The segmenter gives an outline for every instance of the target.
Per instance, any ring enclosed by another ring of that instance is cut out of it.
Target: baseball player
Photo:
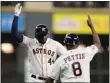
[[[64,45],[65,43],[67,50],[68,48],[68,54],[67,54],[64,56],[59,57],[54,64],[53,68],[52,69],[52,73],[51,73],[46,81],[46,83],[53,83],[54,79],[58,79],[59,76],[61,80],[61,82],[67,82],[71,83],[69,82],[80,83],[89,83],[90,81],[90,62],[93,58],[94,56],[98,51],[98,50],[101,46],[100,40],[94,29],[93,25],[92,24],[90,16],[88,14],[88,19],[87,21],[88,25],[90,28],[92,32],[93,40],[93,45],[85,47],[86,48],[78,48],[79,44],[79,39],[77,35],[76,34],[72,34],[72,33],[66,35],[64,41]]]
[[[12,24],[12,28],[11,32],[13,37],[17,42],[26,46],[28,51],[28,59],[27,57],[26,61],[29,65],[27,66],[31,68],[28,70],[27,68],[27,70],[29,74],[25,77],[27,77],[25,81],[28,82],[45,82],[46,78],[48,77],[49,73],[51,70],[51,66],[54,62],[56,59],[57,55],[63,55],[67,51],[65,47],[63,45],[56,41],[48,37],[48,34],[49,32],[46,25],[42,24],[37,25],[35,29],[35,38],[30,38],[18,32],[18,18],[21,11],[22,6],[20,4],[20,3],[15,6],[14,17],[14,19]]]

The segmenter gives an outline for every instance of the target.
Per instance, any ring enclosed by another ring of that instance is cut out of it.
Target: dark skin
[[[53,79],[49,77],[49,78],[46,79],[45,83],[53,83],[54,81],[54,79]]]
[[[46,35],[37,35],[39,36],[35,39],[38,39],[39,43],[44,44],[46,43],[48,36]]]
[[[75,49],[80,45],[74,45],[76,46],[70,45],[66,45],[64,46],[68,49],[67,50]]]
[[[99,50],[101,46],[101,43],[99,37],[96,32],[93,25],[89,14],[88,13],[88,18],[87,23],[91,30],[93,38],[93,43]],[[75,49],[79,46],[66,45],[66,47],[68,50]],[[49,79],[48,77],[45,83],[53,83],[54,81],[54,79],[53,79],[49,77]]]

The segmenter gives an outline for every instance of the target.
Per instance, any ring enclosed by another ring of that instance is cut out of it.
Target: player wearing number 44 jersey
[[[79,39],[77,35],[76,34],[72,34],[72,33],[66,35],[64,41],[64,45],[65,43],[67,50],[68,48],[68,54],[57,59],[52,70],[52,72],[49,76],[49,77],[46,81],[46,83],[53,83],[54,79],[58,79],[60,77],[61,82],[67,82],[71,83],[69,82],[78,83],[76,82],[81,83],[81,82],[84,83],[89,83],[90,81],[90,62],[93,58],[93,56],[97,53],[99,48],[101,47],[100,40],[94,29],[93,25],[92,24],[90,16],[88,14],[88,18],[87,23],[90,28],[92,32],[93,40],[93,45],[89,46],[88,46],[85,48],[78,48],[79,43]]]
[[[48,35],[49,33],[46,25],[42,24],[37,25],[36,29],[35,30],[35,38],[30,38],[26,36],[22,35],[24,34],[19,33],[17,29],[18,17],[21,11],[21,5],[19,4],[17,4],[15,8],[15,14],[14,19],[12,25],[12,30],[11,30],[13,38],[19,43],[20,43],[27,47],[28,51],[26,52],[28,52],[28,56],[27,56],[28,58],[26,59],[27,63],[25,63],[30,65],[24,69],[30,69],[25,72],[25,77],[26,75],[25,80],[27,82],[37,82],[37,83],[41,82],[45,82],[46,78],[48,77],[49,73],[51,70],[51,65],[52,67],[51,63],[53,63],[56,59],[58,54],[59,55],[63,55],[67,51],[63,45],[56,41],[50,38],[48,38]]]

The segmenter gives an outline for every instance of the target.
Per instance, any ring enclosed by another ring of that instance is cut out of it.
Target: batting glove
[[[15,7],[14,15],[17,16],[19,16],[21,12],[22,7],[20,3],[18,3]]]

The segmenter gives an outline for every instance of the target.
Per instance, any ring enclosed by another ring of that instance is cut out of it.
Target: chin
[[[39,42],[43,44],[47,42],[41,41],[43,42]]]

